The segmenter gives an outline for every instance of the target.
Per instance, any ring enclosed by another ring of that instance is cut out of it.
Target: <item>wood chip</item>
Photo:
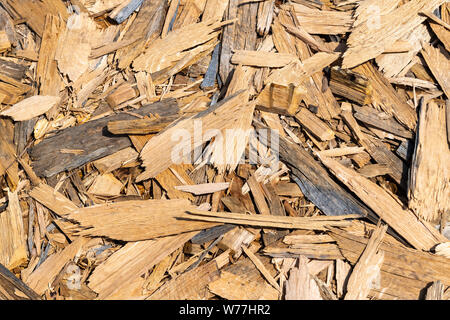
[[[60,102],[60,97],[50,96],[34,96],[21,101],[10,108],[0,113],[0,114],[4,116],[8,116],[12,118],[16,121],[22,121],[29,120],[35,117],[43,114],[49,110]]]
[[[374,280],[375,282],[380,275],[380,269],[384,259],[384,253],[379,250],[379,246],[387,229],[387,225],[381,227],[380,225],[374,232],[368,243],[366,248],[353,269],[347,284],[347,293],[345,296],[345,300],[366,300]]]
[[[179,186],[175,186],[176,189],[179,190],[186,192],[189,192],[195,195],[200,195],[212,193],[228,189],[229,185],[228,181],[223,183],[213,183],[207,184],[191,185]]]
[[[8,192],[8,207],[6,211],[0,215],[0,226],[3,231],[0,236],[1,240],[0,251],[0,263],[11,270],[17,267],[27,261],[27,252],[25,239],[25,232],[21,209],[17,193]]]
[[[216,226],[216,223],[200,222],[195,222],[181,219],[188,216],[183,213],[193,207],[188,200],[181,199],[169,200],[152,200],[142,201],[125,201],[112,204],[99,205],[75,210],[66,217],[79,223],[84,229],[80,234],[94,236],[106,236],[113,239],[128,241],[137,241],[146,240],[158,237],[177,234]]]
[[[298,262],[298,267],[295,267],[290,270],[289,277],[286,284],[285,300],[323,300],[320,293],[319,288],[315,280],[309,274],[307,262],[307,257],[301,256]]]

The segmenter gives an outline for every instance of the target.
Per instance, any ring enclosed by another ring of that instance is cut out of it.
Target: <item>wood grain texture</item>
[[[139,241],[183,233],[213,227],[218,225],[217,223],[199,222],[188,221],[182,218],[187,216],[184,212],[195,207],[187,200],[182,199],[168,200],[152,200],[124,201],[111,204],[104,204],[79,209],[72,212],[67,218],[77,222],[83,229],[79,234],[85,236],[102,236],[117,240],[130,241]]]
[[[439,222],[441,215],[450,210],[450,187],[448,182],[450,181],[450,170],[448,165],[450,162],[450,153],[446,136],[445,107],[432,101],[427,104],[422,104],[421,108],[414,153],[410,170],[408,189],[408,205],[418,216],[427,221]]]

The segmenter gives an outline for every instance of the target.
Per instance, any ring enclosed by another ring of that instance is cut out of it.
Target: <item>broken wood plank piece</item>
[[[67,246],[61,251],[50,256],[36,269],[28,276],[25,282],[31,289],[35,290],[38,295],[43,295],[44,293],[67,262],[73,259],[78,254],[79,254],[85,244],[87,244],[89,240],[88,238],[78,238],[73,242]]]
[[[412,211],[404,209],[397,199],[376,184],[363,177],[355,171],[345,167],[336,161],[322,156],[321,161],[336,177],[346,185],[382,219],[405,239],[414,247],[420,250],[428,251],[434,246],[444,241],[444,237],[440,234],[427,222],[417,218]]]
[[[344,147],[340,148],[337,148],[320,151],[316,152],[319,156],[332,157],[338,157],[360,153],[364,151],[364,147]]]
[[[330,242],[334,242],[334,239],[330,237],[330,236],[326,234],[320,235],[314,235],[294,234],[290,234],[292,235],[285,236],[283,240],[283,243],[290,245],[303,244],[326,243]]]
[[[450,211],[450,187],[448,183],[450,176],[450,170],[448,164],[450,161],[450,152],[446,135],[446,125],[445,106],[438,104],[433,100],[427,103],[423,102],[421,107],[414,152],[410,169],[408,188],[408,205],[418,216],[427,221],[434,222],[439,222],[441,214]]]
[[[256,50],[257,40],[257,33],[255,32],[257,25],[257,21],[258,3],[253,3],[239,4],[239,0],[230,0],[225,13],[225,19],[235,19],[238,21],[234,24],[225,26],[223,31],[220,56],[219,71],[220,80],[225,83],[233,70],[234,69],[230,61],[233,50]]]
[[[262,186],[260,182],[258,182],[255,175],[252,175],[247,181],[247,183],[249,187],[253,197],[253,199],[255,203],[259,213],[262,215],[271,215],[271,211],[266,200]]]
[[[133,119],[136,117],[124,113],[105,117],[95,120],[89,121],[84,124],[62,130],[55,135],[44,140],[29,151],[33,161],[32,166],[37,175],[49,177],[66,170],[71,170],[83,165],[88,162],[96,160],[131,146],[130,140],[125,136],[115,136],[108,134],[105,128],[110,121]],[[178,113],[179,109],[176,101],[172,99],[168,99],[163,101],[148,105],[133,112],[140,115],[157,114],[161,116],[172,115]],[[53,152],[61,149],[83,150],[84,152],[80,154],[60,153]]]
[[[193,185],[175,186],[175,189],[185,192],[188,192],[193,194],[197,196],[199,195],[208,194],[228,189],[228,188],[230,184],[229,182],[225,182],[221,183],[209,183],[203,184]]]
[[[138,154],[133,148],[129,147],[97,160],[92,162],[101,175],[102,174],[108,173],[122,167],[133,166],[136,162],[138,158]]]
[[[126,288],[134,280],[142,276],[146,272],[161,261],[168,255],[184,245],[191,238],[195,235],[195,232],[189,232],[178,235],[160,238],[158,239],[134,242],[130,242],[115,252],[106,260],[95,269],[88,279],[88,286],[100,295],[96,298],[100,300],[109,299],[122,290]]]
[[[292,84],[287,86],[285,85],[279,85],[275,83],[271,83],[263,89],[261,93],[258,96],[256,102],[256,108],[263,111],[275,113],[285,115],[293,115],[297,112],[300,103],[303,97],[306,93],[301,87],[297,87]]]
[[[0,265],[0,300],[40,300],[40,296],[26,285],[23,281],[18,278],[10,271],[1,264]]]
[[[281,290],[278,284],[265,267],[264,265],[254,253],[244,246],[243,245],[242,249],[244,252],[255,265],[258,270],[260,271],[263,276],[274,288],[280,292],[281,292]]]
[[[10,270],[15,268],[26,262],[28,258],[26,244],[26,239],[21,207],[20,206],[17,192],[10,192],[8,189],[8,206],[5,212],[0,214],[0,228],[2,231],[0,234],[0,263]]]
[[[133,64],[133,68],[138,71],[145,71],[152,74],[161,70],[172,67],[183,58],[187,58],[190,53],[196,55],[204,48],[201,46],[197,46],[208,42],[216,38],[220,31],[215,31],[230,23],[233,21],[215,22],[210,20],[203,22],[195,23],[173,31],[163,38],[155,40],[145,51],[134,60]],[[214,50],[212,46],[211,51]]]
[[[292,3],[294,13],[304,29],[310,34],[328,34],[333,35],[344,34],[351,31],[354,20],[351,13],[347,11],[322,10],[307,8],[309,7],[296,3]]]
[[[228,250],[232,254],[235,259],[239,258],[242,253],[244,247],[250,245],[255,238],[256,238],[255,234],[251,232],[244,228],[235,226],[233,229],[225,233],[218,243],[218,247],[223,250]]]
[[[138,38],[131,38],[133,39],[129,39],[110,43],[97,48],[92,49],[89,58],[92,59],[98,58],[116,51],[122,48],[124,48],[140,40],[142,40]]]
[[[236,131],[236,139],[226,139],[225,150],[233,150],[233,152],[214,152],[213,157],[221,167],[232,169],[236,167],[244,151],[248,137],[246,134],[246,129],[250,129],[252,117],[254,109],[254,104],[247,104],[248,98],[248,91],[242,90],[223,100],[219,103],[204,111],[199,113],[194,116],[183,119],[174,124],[169,128],[167,128],[151,139],[149,141],[141,152],[140,157],[146,170],[137,177],[137,182],[142,181],[155,176],[176,162],[180,163],[184,162],[191,163],[193,161],[185,158],[193,155],[189,152],[188,155],[180,151],[187,150],[194,150],[204,143],[210,140],[216,135],[217,130],[221,131],[229,128],[229,124],[232,123],[235,129],[243,129]],[[214,129],[214,136],[210,135],[203,139],[194,139],[193,144],[190,137],[179,142],[170,139],[175,133],[179,138],[183,138],[178,134],[183,133],[184,138],[187,130],[193,137],[194,124],[198,119],[202,119],[202,129],[206,132],[211,129]],[[173,150],[176,146],[180,152],[174,156]]]
[[[443,0],[414,0],[402,5],[382,16],[377,23],[359,23],[356,21],[357,24],[351,33],[347,41],[348,50],[344,53],[344,58],[342,66],[346,69],[352,68],[378,56],[409,32],[426,20],[426,17],[419,15],[420,12],[427,11],[432,11],[446,1]],[[365,10],[373,10],[373,7],[369,6]]]
[[[300,229],[321,230],[325,230],[327,225],[339,225],[344,226],[349,224],[345,220],[350,217],[349,215],[345,216],[323,217],[308,218],[265,215],[249,215],[236,213],[222,212],[210,212],[199,210],[192,210],[190,209],[186,211],[189,215],[185,218],[195,220],[217,222],[235,224],[288,229]],[[352,219],[356,217],[355,215],[351,215]]]
[[[300,256],[304,256],[311,259],[322,260],[331,260],[342,259],[344,258],[338,248],[336,244],[332,243],[313,243],[315,244],[307,243],[297,244],[291,247],[286,248],[282,247],[277,247],[271,246],[267,247],[263,250],[263,254],[273,257],[278,258],[299,258]]]
[[[285,299],[288,300],[323,300],[323,299],[320,293],[319,288],[314,278],[310,276],[308,268],[308,260],[305,256],[300,256],[298,260],[298,265],[291,269],[289,273],[289,277],[286,283],[286,288]]]
[[[92,47],[98,47],[113,40],[117,32],[118,26],[112,25],[106,28],[101,28],[87,12],[81,12],[78,14],[74,13],[69,16],[65,28],[60,34],[58,38],[55,54],[55,59],[57,62],[60,73],[67,77],[72,81],[76,83],[78,80],[82,81],[83,77],[89,73],[90,65],[92,62],[89,58]]]
[[[124,103],[137,97],[137,90],[128,82],[121,84],[113,93],[111,93],[106,99],[107,103],[111,106],[111,108],[115,109]]]
[[[69,214],[73,211],[79,209],[76,205],[62,194],[53,188],[46,184],[42,183],[41,184],[32,189],[30,193],[31,197],[51,210],[57,214],[63,217]]]
[[[329,85],[331,90],[334,94],[339,95],[357,103],[363,105],[370,104],[372,100],[372,88],[371,84],[367,78],[363,75],[353,71],[346,69],[342,69],[338,67],[331,68],[331,73]]]
[[[450,81],[448,77],[450,70],[450,57],[448,51],[441,47],[436,48],[424,43],[423,46],[422,55],[437,81],[442,89],[445,93],[448,100],[450,97]]]
[[[178,118],[178,116],[170,116],[153,119],[148,119],[148,118],[132,120],[126,120],[112,121],[108,123],[107,127],[109,132],[116,135],[123,134],[142,135],[144,134],[157,133],[161,131]]]
[[[392,86],[389,82],[375,66],[371,62],[367,62],[351,70],[366,76],[371,84],[373,90],[372,93],[372,103],[374,106],[378,106],[389,115],[393,115],[398,121],[409,129],[414,130],[417,120],[417,116],[415,110],[407,103],[405,98],[400,95]]]
[[[393,84],[406,86],[413,87],[421,89],[437,90],[437,86],[433,83],[429,81],[410,77],[398,77],[394,78],[388,78],[389,82]]]
[[[256,29],[258,34],[262,36],[266,36],[270,30],[270,26],[271,26],[274,13],[274,10],[275,0],[268,0],[270,1],[265,1],[260,3],[258,7],[257,22],[257,24]]]
[[[37,64],[36,72],[40,87],[40,95],[47,95],[58,96],[62,87],[62,79],[58,71],[57,61],[55,59],[58,40],[65,28],[65,24],[61,16],[57,16],[49,14],[45,17],[45,27],[39,52],[39,58]]]
[[[135,58],[140,55],[145,48],[146,42],[157,38],[161,33],[161,32],[166,14],[168,14],[167,9],[169,4],[163,0],[147,2],[146,0],[141,6],[138,13],[132,22],[128,21],[126,27],[129,23],[128,31],[123,36],[122,40],[129,40],[137,38],[142,38],[142,41],[138,41],[137,43],[121,49],[116,52],[116,56],[119,60],[118,67],[122,70],[130,66],[130,65]]]
[[[434,33],[438,38],[444,45],[447,50],[449,50],[450,46],[450,37],[448,33],[449,30],[441,24],[437,22],[433,21],[429,21],[429,24]],[[433,17],[437,17],[434,14]]]
[[[276,68],[283,67],[297,59],[297,57],[289,54],[277,53],[260,51],[256,51],[236,50],[231,58],[231,63],[257,67],[267,67]]]
[[[326,141],[334,139],[335,135],[332,129],[327,126],[324,122],[306,108],[301,108],[299,112],[295,115],[295,119],[298,120],[301,125],[304,126],[307,131],[311,132],[314,136],[318,138],[322,141]]]
[[[284,162],[292,172],[294,181],[298,184],[303,194],[327,215],[359,214],[362,216],[367,216],[371,214],[369,210],[361,204],[331,179],[329,175],[323,167],[306,151],[301,147],[288,141],[284,138],[280,136],[277,148],[279,154],[280,160]],[[265,127],[254,121],[255,128]],[[269,145],[267,141],[263,141],[264,145]]]
[[[353,115],[356,119],[372,127],[378,128],[385,131],[395,134],[397,136],[402,137],[408,139],[412,139],[413,136],[411,132],[399,124],[395,120],[384,113],[377,112],[376,110],[368,107],[358,107],[354,106],[355,113]]]
[[[238,300],[242,299],[253,300],[276,300],[279,296],[279,292],[268,283],[265,281],[260,272],[250,260],[247,258],[245,259],[241,259],[234,264],[226,267],[220,270],[220,277],[219,279],[208,284],[208,289],[213,293],[225,299],[232,300]],[[260,256],[262,262],[266,267],[272,267],[267,261],[267,257]],[[271,272],[270,268],[268,271]]]
[[[17,158],[14,143],[14,127],[13,122],[8,119],[4,119],[0,118],[0,135],[3,137],[0,141],[0,175],[5,175],[6,180],[11,190],[15,191],[19,183],[19,171],[18,164],[16,161]]]
[[[105,173],[107,174],[102,174],[97,176],[89,188],[87,192],[94,195],[101,196],[110,197],[119,196],[123,187],[123,185],[114,175],[110,173]]]
[[[381,274],[378,281],[375,282],[370,291],[369,297],[380,299],[400,299],[404,300],[417,299],[423,295],[423,290],[432,282],[439,278],[445,284],[450,283],[446,271],[448,262],[447,258],[418,250],[407,248],[397,242],[387,241],[389,236],[385,235],[384,239],[380,246],[379,250],[384,252],[384,260],[381,266]],[[330,235],[336,240],[341,251],[345,257],[352,265],[356,264],[359,258],[368,244],[368,240],[363,231],[358,235],[341,230],[333,229]]]
[[[219,223],[201,222],[188,221],[184,218],[190,217],[183,212],[195,208],[189,201],[184,199],[162,200],[151,199],[149,200],[123,201],[110,204],[103,204],[74,210],[67,218],[80,224],[81,228],[79,234],[83,236],[103,236],[118,240],[127,241],[139,241],[183,233],[210,228],[219,225]]]
[[[384,252],[379,250],[380,244],[387,229],[387,225],[382,226],[378,225],[377,229],[373,233],[364,251],[353,269],[347,284],[347,292],[345,296],[345,300],[365,300],[369,294],[373,282],[378,280],[376,279],[380,277],[380,271],[384,258]]]

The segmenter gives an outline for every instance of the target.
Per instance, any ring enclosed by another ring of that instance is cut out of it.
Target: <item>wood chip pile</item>
[[[269,300],[416,299],[450,299],[450,58],[450,4],[444,0],[264,0],[0,0],[0,299],[265,299]]]

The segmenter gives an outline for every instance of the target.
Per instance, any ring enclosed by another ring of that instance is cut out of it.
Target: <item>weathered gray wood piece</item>
[[[331,216],[353,214],[358,214],[365,217],[374,216],[371,211],[331,178],[326,170],[305,150],[298,145],[290,142],[284,138],[280,136],[278,149],[280,160],[287,165],[291,172],[293,178],[300,188],[305,197],[313,203],[324,213]],[[254,125],[258,128],[265,128],[262,124],[254,121]],[[260,141],[263,143],[267,145],[267,141]],[[269,145],[273,150],[274,146]]]
[[[27,286],[24,282],[19,279],[11,272],[7,268],[0,264],[0,300],[40,300],[39,295]]]
[[[137,118],[127,113],[122,113],[87,122],[81,125],[62,130],[53,136],[45,139],[37,145],[31,148],[29,152],[33,161],[32,166],[36,174],[41,177],[50,177],[60,172],[77,168],[87,163],[106,156],[130,146],[131,142],[127,135],[114,135],[108,132],[107,127],[108,122],[112,121],[136,119]],[[168,99],[163,101],[148,105],[133,112],[140,115],[157,114],[160,116],[167,116],[176,114],[179,109],[177,103],[174,99]],[[79,152],[69,153],[64,153],[60,152],[61,149],[72,150],[80,150]]]

